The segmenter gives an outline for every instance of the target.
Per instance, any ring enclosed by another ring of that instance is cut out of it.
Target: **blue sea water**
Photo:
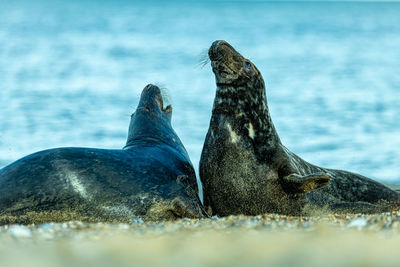
[[[400,3],[358,2],[299,2],[231,1],[149,1],[145,2],[121,1],[0,1],[0,168],[25,155],[48,148],[64,146],[77,146],[107,148],[122,148],[125,144],[130,116],[137,104],[141,91],[147,83],[155,83],[167,88],[169,98],[174,108],[173,126],[185,145],[197,170],[203,142],[207,131],[216,87],[210,64],[201,67],[200,61],[213,41],[219,39],[227,40],[245,56],[254,62],[266,80],[268,103],[272,118],[283,143],[291,150],[310,162],[326,167],[350,170],[388,183],[400,183]]]

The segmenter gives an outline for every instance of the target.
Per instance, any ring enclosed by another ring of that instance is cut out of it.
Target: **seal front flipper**
[[[193,205],[193,203],[189,203],[186,198],[188,196],[178,196],[171,199],[157,202],[156,204],[151,207],[143,217],[145,221],[150,221],[171,220],[181,218],[195,218],[200,219],[208,216],[204,209],[201,205]]]
[[[295,173],[282,177],[281,182],[284,190],[289,193],[297,194],[306,193],[319,188],[326,186],[330,183],[330,177],[323,173],[314,173],[307,175],[303,176]]]

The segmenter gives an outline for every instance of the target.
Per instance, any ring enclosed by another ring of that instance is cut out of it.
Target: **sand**
[[[130,224],[87,223],[73,221],[62,223],[47,223],[39,225],[4,225],[0,227],[0,266],[123,266],[283,266],[400,266],[400,212],[375,215],[337,215],[310,217],[296,217],[275,215],[251,216],[234,216],[196,220],[190,219],[182,219],[171,222],[145,222],[135,218]]]

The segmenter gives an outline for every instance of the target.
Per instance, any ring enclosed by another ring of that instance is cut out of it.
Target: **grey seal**
[[[70,147],[45,150],[27,156],[14,162],[0,170],[0,223],[39,223],[49,221],[64,221],[69,220],[127,222],[138,217],[148,221],[165,220],[185,217],[200,218],[205,215],[199,198],[195,173],[186,150],[171,125],[172,107],[168,105],[165,109],[159,87],[150,84],[143,89],[138,107],[131,117],[127,142],[123,149],[105,149]]]
[[[266,213],[277,213],[291,215],[308,215],[326,213],[373,213],[393,210],[399,206],[399,193],[373,180],[352,172],[322,168],[309,163],[290,151],[282,144],[271,119],[267,104],[265,85],[261,74],[254,64],[239,53],[225,41],[214,41],[208,52],[217,86],[210,124],[201,155],[200,166],[200,177],[203,187],[205,208],[211,213],[223,216],[237,214],[255,215]]]

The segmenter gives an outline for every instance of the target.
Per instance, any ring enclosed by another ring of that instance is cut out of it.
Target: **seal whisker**
[[[169,91],[167,87],[164,84],[160,83],[155,83],[155,84],[160,90],[163,101],[163,109],[165,109],[169,106],[172,106],[172,103]]]
[[[198,57],[199,57],[197,65],[200,69],[204,68],[204,66],[206,66],[210,61],[210,60],[208,56],[208,49],[204,49],[199,55]]]

